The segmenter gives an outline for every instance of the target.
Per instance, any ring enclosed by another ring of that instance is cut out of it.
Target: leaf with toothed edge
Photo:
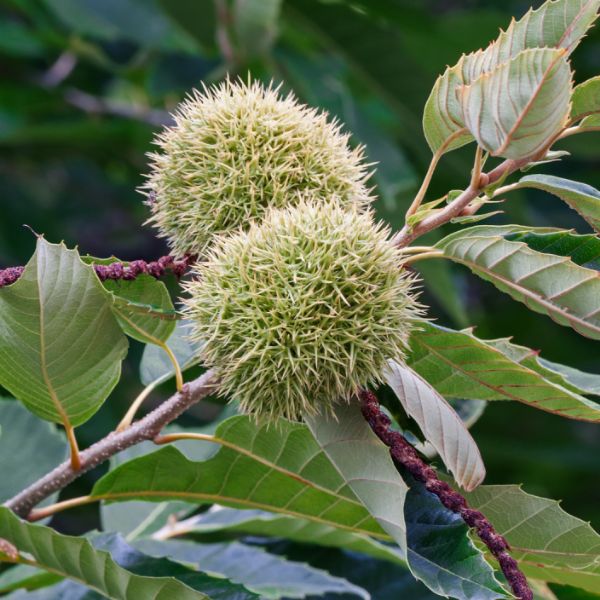
[[[535,48],[523,51],[507,62],[502,63],[491,72],[483,74],[471,83],[460,88],[458,92],[466,126],[482,148],[492,155],[517,160],[534,156],[546,147],[566,123],[569,116],[572,74],[563,49]]]
[[[386,382],[392,389],[408,415],[416,421],[421,429],[425,438],[435,449],[446,466],[453,474],[458,484],[467,490],[472,490],[482,482],[485,476],[485,468],[477,445],[463,422],[447,401],[425,380],[407,366],[390,360],[385,375]]]
[[[178,600],[208,600],[208,596],[191,588],[171,577],[150,577],[133,574],[117,564],[108,552],[96,550],[86,538],[62,535],[45,526],[31,524],[21,520],[8,508],[0,507],[0,537],[8,541],[17,548],[21,556],[31,557],[23,560],[28,564],[80,583],[112,600],[139,600],[139,598],[178,598]]]
[[[472,507],[483,512],[499,533],[505,537],[511,547],[511,552],[526,576],[560,584],[578,586],[591,592],[600,593],[600,536],[588,523],[566,513],[556,501],[531,495],[514,485],[480,486],[482,487],[464,496]]]
[[[107,280],[103,286],[114,295],[115,300],[113,310],[116,317],[124,332],[131,337],[143,343],[159,344],[165,342],[175,329],[177,315],[166,287],[163,283],[148,275],[142,274],[131,280]]]
[[[458,90],[464,85],[468,85],[484,74],[489,73],[502,64],[516,57],[518,53],[529,48],[553,48],[564,49],[567,56],[573,51],[597,18],[600,0],[555,0],[546,2],[537,9],[532,9],[518,21],[513,19],[506,31],[502,31],[497,39],[486,48],[463,56],[455,66],[447,69],[437,80],[426,104],[423,119],[423,129],[428,142],[433,152],[439,151],[446,144],[445,152],[461,147],[473,140],[473,136],[465,127],[461,104],[457,97]]]
[[[578,387],[556,370],[548,369],[534,351],[511,343],[507,340],[482,340],[474,336],[471,330],[456,331],[423,321],[413,333],[410,342],[411,350],[406,363],[425,379],[443,396],[467,398],[482,400],[514,400],[548,412],[575,419],[600,422],[600,405],[581,395],[590,393],[588,389]]]
[[[600,76],[596,76],[576,86],[573,91],[572,97],[571,120],[577,121],[595,113],[600,113]]]
[[[192,461],[178,450],[169,446],[127,462],[108,472],[94,486],[91,497],[109,502],[128,500],[148,500],[154,502],[180,500],[200,504],[216,503],[237,508],[255,508],[306,519],[358,534],[369,535],[377,539],[387,536],[361,503],[335,468],[304,425],[281,420],[277,427],[257,424],[248,416],[236,416],[223,421],[214,432],[215,440],[221,447],[215,455],[204,461]]]
[[[530,188],[542,190],[559,198],[580,214],[581,217],[591,225],[596,232],[600,232],[600,191],[587,184],[566,179],[550,175],[532,175],[521,178],[515,189],[520,188]]]
[[[536,251],[523,241],[511,241],[511,237],[527,232],[544,234],[557,230],[537,229],[511,225],[507,226],[477,226],[449,235],[435,245],[446,257],[469,268],[472,272],[492,283],[499,289],[507,293],[536,312],[545,314],[561,325],[569,326],[582,335],[595,339],[600,339],[600,275],[598,271],[580,266],[569,256],[559,256]]]
[[[391,460],[388,449],[375,435],[363,417],[357,403],[338,405],[334,418],[314,417],[305,419],[313,434],[333,464],[371,513],[406,553],[408,563],[414,575],[439,595],[462,599],[490,600],[506,596],[493,575],[493,571],[469,540],[466,527],[460,517],[445,509],[436,497],[424,490],[423,486],[413,481],[407,486]]]
[[[121,363],[126,354],[128,345],[112,312],[112,297],[103,287],[91,267],[84,264],[75,250],[69,250],[62,244],[50,244],[39,236],[36,251],[17,282],[0,290],[0,383],[40,418],[73,426],[81,425],[98,410],[119,379]]]

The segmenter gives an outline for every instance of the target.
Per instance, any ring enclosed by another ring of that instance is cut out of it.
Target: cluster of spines
[[[300,104],[292,94],[282,97],[278,88],[259,84],[227,81],[220,85],[194,92],[180,107],[175,116],[175,125],[156,137],[159,152],[150,154],[152,169],[143,188],[152,197],[150,222],[158,228],[159,235],[165,238],[176,255],[191,254],[202,255],[209,246],[214,235],[230,232],[262,218],[268,209],[290,206],[301,200],[337,199],[342,205],[365,207],[372,201],[367,183],[370,166],[364,162],[362,147],[350,148],[349,137],[338,122],[328,120],[326,114]]]
[[[196,278],[186,285],[189,296],[185,308],[194,325],[194,335],[203,344],[203,359],[220,371],[223,392],[240,402],[241,409],[258,417],[273,420],[280,418],[297,419],[303,414],[331,413],[336,402],[348,399],[364,385],[379,383],[388,359],[403,359],[412,323],[420,311],[414,297],[413,278],[400,268],[398,252],[390,242],[388,229],[374,222],[371,214],[343,208],[337,204],[312,202],[269,213],[260,224],[253,224],[248,231],[218,238],[205,260],[195,267]]]

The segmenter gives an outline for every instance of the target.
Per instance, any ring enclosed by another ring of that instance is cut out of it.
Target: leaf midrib
[[[495,271],[465,258],[460,258],[454,255],[451,259],[462,264],[474,271],[480,271],[485,273],[492,278],[496,278],[506,284],[508,287],[541,304],[548,309],[548,313],[557,313],[564,317],[568,322],[575,321],[585,329],[590,329],[600,335],[600,327],[588,322],[577,315],[564,309],[560,306],[533,292],[513,281],[504,277]],[[479,240],[495,238],[498,241],[507,241],[501,236],[480,236],[474,238],[474,243]],[[507,242],[521,246],[521,249],[529,250],[528,246],[524,243],[520,242]],[[577,265],[568,259],[571,264],[580,268],[584,268]]]
[[[424,341],[425,336],[420,336],[416,343],[420,344],[441,360],[451,367],[459,371],[465,376],[475,381],[481,385],[512,400],[520,402],[524,404],[531,405],[528,401],[512,394],[503,387],[497,387],[479,378],[474,374],[479,372],[472,372],[467,370],[460,364],[450,360],[444,355],[438,351],[436,347],[428,344]],[[598,422],[595,419],[578,416],[574,417],[562,412],[556,410],[552,410],[537,403],[535,406],[547,412],[554,414],[559,414],[567,418],[592,422]],[[515,370],[520,369],[524,372],[537,377],[541,377],[538,373],[519,363],[513,361],[515,365]],[[549,387],[556,388],[573,397],[574,400],[579,400],[577,396],[565,389],[560,388],[548,380],[544,380]],[[490,348],[490,352],[495,352],[508,361],[512,360],[494,348]],[[520,387],[527,387],[522,384]]]
[[[362,529],[308,514],[263,504],[251,500],[214,494],[209,494],[197,492],[186,492],[145,490],[141,492],[121,492],[113,493],[109,492],[91,496],[90,501],[110,501],[126,499],[143,499],[147,497],[155,497],[206,500],[216,503],[227,502],[234,505],[243,505],[267,511],[303,519],[351,532],[386,541],[394,541],[389,535]]]
[[[58,413],[65,429],[71,428],[70,420],[55,391],[48,372],[46,362],[45,324],[45,315],[40,278],[40,274],[42,253],[41,252],[37,262],[36,279],[36,284],[38,292],[39,315],[40,325],[39,337],[40,343],[40,368],[43,380],[48,390],[48,394]]]

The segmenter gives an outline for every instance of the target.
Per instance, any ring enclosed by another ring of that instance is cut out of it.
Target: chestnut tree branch
[[[485,188],[501,180],[534,160],[530,157],[522,160],[506,160],[487,174],[482,174],[478,177],[473,177],[469,186],[458,197],[445,207],[436,211],[412,227],[406,225],[394,236],[393,241],[396,246],[400,248],[406,247],[416,239],[429,232],[447,223],[452,219],[461,215],[468,205],[482,193]]]
[[[122,432],[114,431],[90,447],[80,452],[81,466],[80,470],[73,470],[70,460],[65,462],[8,501],[3,504],[25,519],[34,507],[53,493],[62,489],[86,472],[94,468],[123,450],[144,441],[152,440],[157,437],[165,426],[173,421],[194,404],[215,390],[218,385],[218,378],[213,370],[209,370],[195,380],[185,384],[183,389],[164,402],[157,408]]]

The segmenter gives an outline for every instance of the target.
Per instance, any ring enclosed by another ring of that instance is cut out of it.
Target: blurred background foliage
[[[530,6],[530,0],[322,0],[0,0],[0,267],[25,263],[34,250],[34,237],[24,224],[55,242],[62,240],[90,255],[153,259],[167,252],[144,222],[148,214],[136,189],[143,180],[153,135],[170,120],[169,114],[191,88],[220,81],[227,73],[275,82],[312,105],[322,107],[343,121],[378,167],[373,182],[378,191],[377,214],[397,229],[431,157],[421,130],[422,109],[436,77],[462,53],[487,44],[513,15],[520,16]],[[532,493],[563,500],[565,509],[600,526],[600,438],[597,427],[570,421],[510,402],[493,402],[474,430],[488,468],[488,483],[521,483]],[[451,327],[476,326],[479,337],[514,336],[514,341],[543,351],[543,357],[600,373],[598,345],[531,312],[460,268],[433,261],[423,264],[424,299],[431,307],[430,316]],[[513,193],[505,213],[493,221],[588,229],[562,202],[542,193]],[[137,372],[141,348],[132,344],[123,380],[100,413],[80,430],[84,447],[111,429],[140,388]],[[574,137],[562,145],[574,156],[540,169],[600,187],[600,134]],[[430,199],[467,184],[473,149],[470,145],[445,157],[434,179]],[[600,28],[591,33],[572,58],[578,82],[600,73]],[[94,508],[61,516],[57,523],[63,531],[78,532],[96,525]],[[89,480],[68,491],[67,496],[88,488]]]

